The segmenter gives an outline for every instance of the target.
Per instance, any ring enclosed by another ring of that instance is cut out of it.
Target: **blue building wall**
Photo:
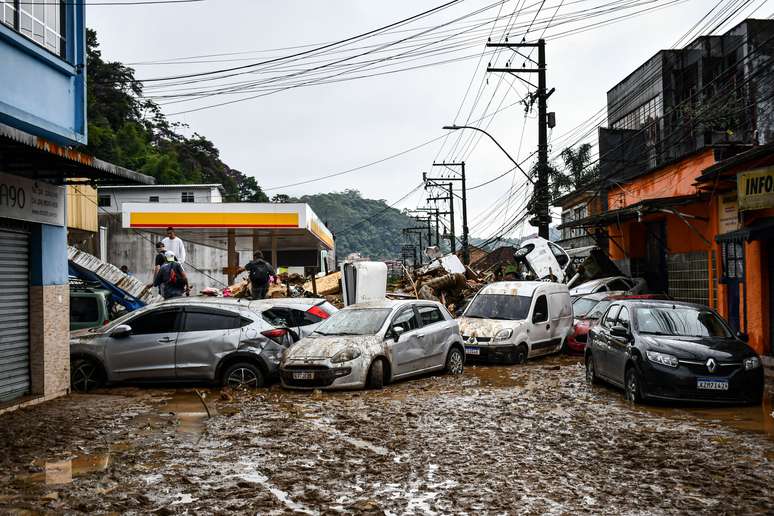
[[[7,26],[0,24],[0,122],[64,145],[87,144],[85,73],[85,7],[83,2],[66,2],[65,7],[65,48],[64,57],[57,56]]]
[[[34,224],[32,228],[30,242],[30,285],[37,286],[64,285],[68,284],[67,235],[67,228],[43,224]]]

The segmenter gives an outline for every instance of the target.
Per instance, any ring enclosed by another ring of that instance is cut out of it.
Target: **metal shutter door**
[[[8,401],[28,393],[30,388],[29,353],[29,234],[0,229],[0,401]]]

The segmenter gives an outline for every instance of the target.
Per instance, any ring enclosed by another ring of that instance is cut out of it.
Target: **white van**
[[[565,340],[572,333],[572,304],[567,286],[561,283],[530,281],[509,281],[493,283],[482,288],[471,301],[458,321],[468,359],[503,360],[515,363],[523,363],[528,358],[559,352]]]

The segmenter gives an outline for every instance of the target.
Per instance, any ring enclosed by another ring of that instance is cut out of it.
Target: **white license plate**
[[[700,390],[726,391],[729,390],[729,382],[727,378],[697,378],[697,389]]]
[[[480,355],[480,349],[477,347],[465,347],[465,350],[466,354],[471,355]]]
[[[314,373],[312,372],[294,372],[293,375],[293,379],[298,380],[309,380],[314,379]]]

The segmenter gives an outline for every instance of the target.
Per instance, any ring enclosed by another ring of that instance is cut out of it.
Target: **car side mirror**
[[[111,338],[125,338],[131,335],[132,330],[131,326],[124,324],[116,326],[110,333]]]
[[[739,331],[736,334],[736,338],[744,342],[748,342],[749,340],[749,334]]]
[[[405,328],[399,325],[398,326],[394,326],[392,329],[392,335],[395,342],[399,342],[398,341],[401,335],[405,332]]]
[[[613,336],[624,338],[628,338],[630,337],[630,333],[628,329],[623,326],[617,325],[612,327],[610,331]]]

